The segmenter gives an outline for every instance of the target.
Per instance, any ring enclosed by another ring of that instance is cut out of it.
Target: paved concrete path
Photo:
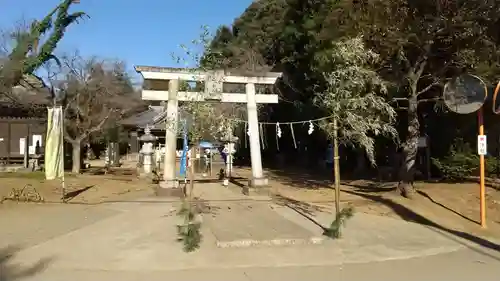
[[[92,275],[100,276],[97,280],[140,280],[154,280],[167,277],[176,277],[175,280],[197,280],[204,276],[227,280],[234,271],[234,280],[259,280],[259,274],[297,272],[297,277],[302,275],[298,272],[343,272],[353,264],[388,261],[445,254],[465,250],[475,253],[485,251],[476,245],[423,226],[402,221],[358,213],[348,223],[342,240],[326,240],[320,245],[305,244],[276,246],[257,246],[241,248],[217,248],[218,238],[214,233],[223,230],[228,236],[227,241],[237,241],[242,238],[239,232],[233,238],[229,237],[232,229],[240,227],[239,223],[254,225],[248,229],[256,232],[248,234],[256,240],[269,238],[267,228],[279,229],[280,224],[299,229],[313,237],[321,234],[322,229],[291,209],[275,205],[264,198],[249,198],[256,201],[244,201],[236,194],[213,185],[211,188],[199,189],[215,212],[205,215],[205,223],[210,215],[210,223],[202,224],[203,241],[200,249],[193,253],[184,253],[180,244],[176,240],[176,225],[181,221],[175,214],[179,206],[178,202],[163,202],[155,198],[146,198],[137,202],[105,204],[94,206],[41,206],[38,213],[22,213],[27,220],[15,216],[13,210],[8,218],[0,215],[0,226],[9,221],[13,226],[9,231],[0,230],[0,241],[8,241],[15,245],[28,241],[22,250],[18,251],[10,262],[22,268],[29,268],[42,260],[46,262],[46,272],[40,275],[57,279],[71,276],[72,280],[90,280]],[[226,215],[233,211],[237,217],[242,203],[256,211],[253,218],[250,211],[245,214],[245,219],[239,222],[231,215]],[[328,214],[319,214],[313,218],[321,224],[327,225],[333,217]],[[483,256],[492,255],[487,262],[497,261],[495,256],[484,252]],[[396,269],[389,263],[385,267],[389,272]],[[261,217],[272,214],[272,219]],[[216,198],[219,190],[223,197]],[[358,272],[353,265],[352,274]],[[281,238],[276,230],[276,240]],[[39,237],[37,231],[42,233]]]
[[[142,204],[132,205],[117,204],[115,211],[122,207],[121,213],[45,241],[18,252],[16,261],[26,265],[35,264],[39,259],[52,258],[50,266],[65,269],[154,271],[167,269],[213,268],[223,268],[267,266],[271,264],[287,266],[322,265],[377,261],[415,257],[455,251],[463,246],[429,229],[416,225],[389,219],[359,214],[350,221],[345,231],[345,238],[338,240],[328,240],[319,245],[293,245],[277,247],[221,248],[216,247],[217,240],[205,223],[203,230],[203,242],[199,251],[188,254],[183,252],[179,243],[175,241],[177,237],[175,225],[181,221],[175,214],[177,208],[167,204]],[[234,225],[225,225],[229,229],[234,228]],[[295,214],[282,212],[290,217]],[[259,224],[257,217],[253,224]],[[270,208],[263,204],[260,208]],[[304,228],[309,228],[303,220]]]
[[[101,220],[122,213],[112,208],[97,208],[88,205],[36,204],[14,203],[8,202],[0,205],[0,249],[10,246],[26,248],[49,240],[92,224]]]
[[[265,280],[274,281],[301,281],[305,280],[324,281],[398,281],[402,280],[415,281],[440,281],[444,280],[465,281],[475,280],[488,281],[498,281],[500,274],[500,263],[498,259],[489,257],[470,250],[461,250],[452,253],[401,260],[355,264],[348,264],[328,266],[311,266],[289,267],[274,266],[225,269],[204,269],[148,271],[102,271],[48,270],[22,280],[51,281],[86,281],[90,280],[109,281],[141,281],[145,280],[154,281],[174,280],[181,281],[220,281],[224,280],[241,281]]]

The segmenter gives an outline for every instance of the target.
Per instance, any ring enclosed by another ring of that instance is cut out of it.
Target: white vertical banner
[[[25,153],[26,138],[20,138],[19,141],[19,151],[21,155],[24,155]]]
[[[45,147],[45,172],[47,180],[52,180],[58,178],[63,178],[64,174],[64,163],[63,140],[63,115],[62,106],[57,106],[59,107],[48,108],[47,133]]]

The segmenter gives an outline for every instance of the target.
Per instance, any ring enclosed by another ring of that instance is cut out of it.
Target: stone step
[[[215,237],[217,246],[222,248],[231,247],[272,246],[285,245],[308,244],[318,244],[322,242],[324,238],[315,234],[311,231],[285,218],[276,212],[272,207],[273,205],[264,203],[260,204],[240,202],[242,203],[222,203],[216,204],[218,211],[214,214],[208,215],[204,215],[203,219],[207,226]]]

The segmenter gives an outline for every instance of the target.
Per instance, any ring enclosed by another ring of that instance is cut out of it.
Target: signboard
[[[26,142],[26,138],[20,138],[19,141],[19,151],[21,155],[24,155]]]
[[[205,81],[205,93],[206,97],[205,98],[209,100],[221,100],[223,89],[223,84],[225,75],[225,71],[209,71],[211,72],[207,72],[207,77]]]
[[[478,155],[486,155],[487,153],[487,139],[486,135],[478,135],[478,148],[477,146],[478,151]]]
[[[419,148],[423,148],[427,147],[427,137],[419,137],[418,140],[418,146]]]

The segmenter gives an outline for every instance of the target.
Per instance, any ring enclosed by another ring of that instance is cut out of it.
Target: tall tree
[[[93,134],[102,133],[107,129],[115,126],[117,122],[135,110],[136,107],[141,106],[140,97],[134,90],[129,76],[125,71],[123,63],[119,62],[102,60],[94,57],[90,58],[84,58],[76,54],[71,56],[63,56],[61,71],[52,82],[54,88],[57,92],[64,109],[64,139],[72,145],[73,166],[71,170],[75,173],[80,173],[81,149],[83,145]]]
[[[295,115],[301,119],[314,118],[325,114],[314,105],[313,100],[316,92],[324,92],[328,85],[323,75],[331,66],[315,58],[329,53],[333,43],[342,38],[351,38],[363,33],[366,45],[381,55],[377,71],[384,79],[390,82],[387,86],[394,106],[400,110],[399,121],[404,151],[404,163],[400,170],[400,188],[404,196],[411,196],[414,192],[412,182],[414,176],[418,138],[421,133],[420,123],[424,113],[438,118],[436,113],[431,112],[433,104],[440,105],[442,86],[449,77],[465,72],[472,72],[487,81],[499,71],[499,54],[497,47],[499,40],[498,26],[500,14],[500,2],[496,0],[479,1],[451,0],[392,0],[388,1],[380,0],[301,0],[267,0],[252,4],[234,23],[230,41],[225,36],[223,47],[229,49],[237,46],[246,50],[258,50],[272,68],[285,72],[281,90],[283,100],[291,103],[282,102],[273,108],[274,120],[293,120]],[[238,42],[250,42],[253,37],[257,43],[252,45]],[[235,52],[227,52],[232,56],[241,56]],[[230,58],[235,62],[239,58]]]
[[[366,47],[362,37],[358,36],[353,38],[345,39],[334,42],[328,56],[324,54],[316,59],[323,60],[322,64],[330,64],[329,70],[323,73],[327,86],[327,90],[316,94],[314,99],[317,106],[326,110],[332,117],[338,121],[336,126],[329,120],[323,124],[323,128],[331,138],[336,129],[341,143],[360,147],[365,150],[370,161],[375,165],[374,136],[379,135],[384,135],[397,141],[397,132],[393,125],[396,119],[396,111],[387,101],[387,85],[385,80],[381,78],[374,68],[379,59],[379,55]]]
[[[481,72],[478,62],[483,62],[498,55],[489,25],[493,22],[499,22],[500,5],[495,0],[477,1],[450,0],[446,1],[423,0],[364,0],[354,5],[354,10],[357,11],[356,22],[351,25],[363,32],[370,47],[376,49],[382,56],[384,62],[380,71],[384,77],[392,82],[394,99],[406,110],[408,121],[403,148],[404,161],[400,173],[400,190],[403,196],[410,197],[414,193],[413,182],[420,129],[418,105],[422,103],[439,101],[443,85],[448,77],[467,71]]]
[[[324,122],[322,128],[333,141],[334,145],[336,204],[337,217],[340,213],[340,190],[339,151],[338,147],[340,143],[359,147],[365,150],[371,162],[375,165],[374,136],[384,135],[397,140],[397,132],[393,125],[396,117],[396,112],[383,96],[387,91],[385,82],[373,68],[374,63],[379,59],[378,54],[366,48],[361,37],[339,41],[334,43],[328,54],[324,53],[318,58],[323,65],[329,65],[330,71],[323,73],[327,86],[327,90],[316,95],[315,100],[319,108],[323,108],[333,117]]]
[[[49,60],[53,59],[57,60],[53,53],[59,42],[63,37],[67,28],[86,14],[82,12],[69,13],[69,9],[73,3],[77,3],[80,1],[70,0],[64,0],[40,21],[33,21],[27,30],[23,29],[16,30],[11,35],[15,41],[15,45],[8,55],[7,59],[0,67],[0,81],[2,88],[1,92],[12,100],[17,101],[15,97],[9,93],[13,86],[17,86],[22,79],[24,74],[31,74]],[[48,36],[46,40],[42,40],[46,36]]]

